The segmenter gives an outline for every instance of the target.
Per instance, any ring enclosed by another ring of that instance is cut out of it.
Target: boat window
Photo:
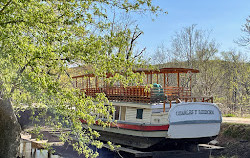
[[[137,109],[136,119],[142,119],[143,117],[143,109]]]
[[[126,111],[126,107],[121,106],[121,113],[120,120],[125,120]]]
[[[120,106],[115,106],[115,120],[119,120]]]

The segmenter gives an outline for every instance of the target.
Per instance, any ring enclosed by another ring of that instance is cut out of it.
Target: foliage
[[[87,147],[89,143],[99,148],[103,145],[95,139],[100,135],[90,128],[83,129],[79,118],[86,120],[89,127],[97,119],[93,112],[101,114],[108,119],[108,123],[113,120],[108,111],[113,110],[111,106],[103,106],[109,102],[102,93],[96,100],[92,98],[84,96],[80,97],[81,93],[71,85],[71,79],[67,69],[73,65],[78,65],[87,67],[91,64],[91,69],[86,69],[81,73],[93,72],[100,77],[104,76],[108,73],[123,72],[109,80],[119,80],[125,84],[133,81],[134,76],[139,80],[138,74],[133,74],[132,70],[135,66],[140,67],[142,63],[132,56],[133,48],[131,41],[134,35],[132,30],[128,28],[111,31],[110,27],[113,25],[110,18],[109,10],[115,8],[124,12],[124,13],[133,11],[140,12],[148,12],[156,14],[162,11],[157,6],[153,6],[151,0],[137,0],[133,1],[121,0],[101,1],[97,0],[75,1],[53,0],[49,1],[25,0],[4,0],[0,2],[0,91],[1,98],[11,98],[13,103],[17,107],[22,106],[27,106],[33,109],[36,107],[45,110],[44,115],[49,111],[50,116],[46,116],[44,120],[60,129],[64,126],[72,128],[72,134],[79,138],[79,143],[74,145],[75,149],[80,153],[84,153],[87,157],[99,155]],[[98,120],[104,127],[109,124]],[[66,141],[70,138],[62,138]],[[95,100],[99,104],[94,104]]]
[[[236,53],[235,51],[231,51],[229,52],[223,52],[223,56],[224,60],[222,61],[221,62],[220,66],[222,82],[219,83],[219,85],[223,91],[221,91],[221,93],[220,97],[224,99],[224,103],[228,104],[232,111],[230,112],[234,113],[238,107],[239,111],[240,109],[241,115],[245,112],[242,108],[249,106],[249,87],[250,87],[249,64],[245,59],[247,59],[241,54],[243,53]]]
[[[236,115],[231,113],[223,115],[225,117],[236,117]]]
[[[239,139],[248,140],[249,142],[250,138],[249,134],[250,130],[250,126],[245,124],[224,124],[223,127],[224,128],[223,131],[224,131],[223,134],[225,136]]]

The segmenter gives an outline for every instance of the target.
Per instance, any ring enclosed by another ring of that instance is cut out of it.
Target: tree
[[[156,51],[155,52],[152,57],[152,63],[155,64],[165,64],[166,62],[170,62],[171,60],[171,56],[169,50],[165,47],[163,43],[159,46],[158,46]]]
[[[173,53],[177,59],[182,61],[186,60],[188,64],[188,66],[191,66],[192,68],[192,61],[194,57],[195,50],[195,46],[198,38],[199,32],[198,30],[195,30],[196,25],[194,23],[192,26],[183,28],[180,32],[176,32],[173,38],[172,39],[172,49]]]
[[[219,78],[219,74],[215,75],[214,71],[218,68],[215,66],[211,67],[211,64],[217,64],[211,61],[217,52],[218,45],[214,40],[210,38],[210,31],[207,30],[197,29],[195,24],[188,27],[185,27],[181,30],[175,33],[176,34],[172,37],[171,46],[171,51],[174,57],[173,61],[178,64],[178,66],[193,68],[199,69],[201,73],[194,76],[192,87],[193,93],[195,95],[202,95],[211,96],[212,93],[216,86],[216,82],[217,82]]]
[[[246,23],[243,25],[241,30],[243,34],[239,39],[235,41],[235,42],[241,46],[247,46],[245,47],[249,46],[250,42],[250,16],[248,16],[247,20],[246,18]]]
[[[136,60],[128,53],[127,48],[132,52],[132,46],[131,41],[134,37],[130,29],[122,29],[112,33],[110,29],[111,24],[108,11],[111,7],[116,8],[125,12],[135,11],[142,12],[148,11],[157,14],[160,9],[152,5],[150,0],[137,0],[132,2],[124,0],[118,1],[114,0],[108,1],[91,0],[81,1],[69,1],[59,0],[43,1],[31,0],[27,1],[23,0],[4,0],[0,2],[0,91],[1,103],[0,105],[1,119],[6,116],[5,122],[1,122],[0,147],[5,146],[5,150],[1,150],[0,157],[15,157],[15,151],[18,147],[20,128],[17,123],[13,108],[16,108],[24,105],[34,109],[34,106],[43,107],[42,110],[49,111],[54,114],[55,118],[49,117],[45,118],[46,121],[59,128],[65,125],[73,130],[71,133],[79,138],[79,143],[74,145],[75,149],[80,153],[84,153],[86,157],[99,155],[87,147],[88,143],[95,145],[99,148],[103,145],[96,138],[100,135],[90,128],[86,130],[83,129],[79,118],[87,120],[88,126],[95,122],[96,116],[89,113],[94,112],[101,113],[111,121],[111,116],[108,115],[110,107],[103,106],[107,99],[101,94],[97,98],[98,104],[94,104],[94,99],[85,96],[79,97],[81,93],[71,85],[70,75],[68,71],[69,66],[77,64],[82,66],[91,65],[91,70],[98,76],[104,76],[108,73],[125,72],[126,77],[119,75],[114,80],[121,79],[125,82],[132,79],[132,70]],[[10,138],[9,144],[4,144],[8,141],[1,141]],[[100,121],[103,126],[108,126],[105,122]]]
[[[220,71],[221,77],[223,82],[221,82],[222,86],[220,87],[222,88],[224,92],[223,97],[225,98],[225,102],[230,108],[232,113],[236,113],[236,110],[240,110],[242,116],[247,106],[249,106],[249,102],[250,96],[249,98],[250,76],[249,77],[250,70],[249,63],[244,59],[246,59],[242,54],[241,52],[237,52],[233,50],[228,52],[223,52],[222,54],[225,62],[222,62]]]
[[[210,38],[210,34],[207,30],[197,29],[195,24],[192,25],[188,27],[184,27],[181,31],[175,33],[175,34],[172,38],[171,44],[172,46],[171,50],[177,60],[181,61],[185,61],[187,62],[187,66],[191,67],[195,67],[194,66],[193,64],[195,60],[207,60],[211,58],[217,51],[216,47],[217,47],[216,43],[212,40]]]

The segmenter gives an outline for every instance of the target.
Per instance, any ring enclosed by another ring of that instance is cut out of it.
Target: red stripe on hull
[[[169,127],[169,125],[152,126],[140,125],[135,125],[125,124],[117,123],[117,125],[115,125],[119,128],[128,129],[134,130],[145,131],[167,131]]]
[[[123,123],[119,123],[115,124],[114,123],[110,123],[110,127],[126,129],[131,130],[146,131],[167,131],[169,127],[169,124],[165,125],[154,125],[156,126],[146,125],[141,124],[139,125],[135,125]],[[88,123],[84,120],[80,119],[81,122],[85,124]],[[98,121],[97,120],[95,125],[99,125]]]

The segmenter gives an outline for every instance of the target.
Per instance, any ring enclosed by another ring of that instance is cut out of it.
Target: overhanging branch
[[[5,9],[6,9],[8,5],[11,5],[9,4],[13,1],[11,0],[9,0],[3,7],[0,11],[0,14],[2,14]]]

